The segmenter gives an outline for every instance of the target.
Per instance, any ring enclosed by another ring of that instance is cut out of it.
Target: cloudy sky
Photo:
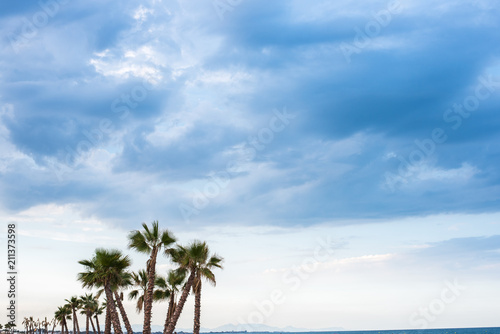
[[[219,0],[75,0],[22,1],[0,3],[0,218],[6,223],[17,223],[19,272],[19,316],[50,317],[66,298],[84,293],[75,277],[82,268],[76,261],[90,257],[96,247],[120,248],[132,257],[134,270],[144,267],[145,257],[125,249],[128,232],[156,219],[183,243],[196,239],[208,240],[212,250],[225,258],[225,269],[217,273],[217,288],[207,286],[203,296],[202,327],[213,328],[225,324],[261,323],[281,327],[367,329],[486,326],[499,326],[500,275],[500,114],[500,9],[497,0],[443,1]],[[190,298],[179,326],[190,329],[193,309]],[[167,305],[157,304],[154,309],[153,323],[162,325]],[[133,311],[133,302],[126,302],[133,323],[141,323],[142,317]],[[159,273],[166,273],[171,265],[166,258],[160,260]]]

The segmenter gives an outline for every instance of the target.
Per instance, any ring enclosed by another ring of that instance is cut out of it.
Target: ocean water
[[[442,329],[428,329],[406,330],[385,330],[379,331],[375,330],[367,331],[344,331],[321,333],[324,334],[387,334],[500,334],[500,326],[495,328],[464,328]],[[313,334],[321,334],[317,332]]]
[[[500,327],[495,327],[493,328],[463,328],[441,329],[429,329],[407,330],[386,330],[354,331],[342,331],[320,332],[283,332],[283,334],[500,334]],[[269,334],[270,332],[250,332],[246,332],[246,334]],[[228,332],[211,332],[211,334],[228,334]],[[238,334],[243,332],[233,332],[234,334]],[[270,333],[282,333],[280,332],[272,332]]]

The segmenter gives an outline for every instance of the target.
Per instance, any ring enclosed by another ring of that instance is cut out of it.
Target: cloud
[[[65,4],[37,33],[14,50],[7,39],[3,41],[6,51],[1,57],[0,104],[12,112],[1,114],[2,141],[8,148],[2,160],[2,199],[6,209],[21,210],[41,204],[83,203],[86,211],[112,221],[141,220],[140,216],[163,215],[181,225],[185,223],[178,206],[192,203],[194,194],[209,182],[211,175],[221,174],[263,129],[268,128],[275,108],[289,110],[295,118],[233,176],[226,187],[193,219],[193,224],[265,221],[279,226],[315,224],[339,218],[375,218],[455,212],[497,211],[499,198],[498,149],[498,86],[492,85],[490,94],[456,129],[443,118],[448,109],[474,95],[481,78],[498,75],[498,58],[492,46],[496,42],[497,12],[487,0],[465,5],[451,0],[440,4],[405,2],[380,33],[347,63],[339,45],[353,42],[358,31],[375,19],[373,15],[387,9],[386,1],[371,2],[365,9],[347,2],[318,1],[313,5],[304,1],[244,2],[220,18],[210,3],[108,1]],[[431,138],[433,129],[441,127],[447,138],[420,164],[413,166],[405,184],[393,192],[385,186],[387,173],[395,174],[418,146],[414,142]],[[22,31],[22,16],[30,17],[42,8],[10,6],[2,15],[3,33]]]

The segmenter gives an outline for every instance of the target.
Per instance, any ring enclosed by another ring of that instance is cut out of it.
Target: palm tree
[[[22,323],[25,327],[28,334],[35,332],[33,327],[35,322],[32,316],[28,318],[26,316],[22,322]]]
[[[113,294],[116,305],[117,306],[123,321],[127,330],[127,334],[133,334],[133,331],[127,315],[124,307],[122,302],[123,300],[123,292],[117,292],[122,288],[126,288],[132,285],[132,275],[127,272],[120,273],[120,278],[112,287]],[[97,296],[99,296],[103,293],[104,289],[103,289],[98,292]]]
[[[30,328],[29,325],[30,321],[29,318],[25,317],[24,318],[22,322],[22,326],[23,324],[26,329],[26,334],[29,334],[30,333],[29,328]],[[2,325],[0,325],[0,330],[2,327]]]
[[[16,327],[15,326],[13,323],[8,322],[8,324],[7,322],[4,326],[6,331],[7,329],[10,332],[12,332],[12,329]]]
[[[106,311],[105,317],[105,329],[104,334],[110,334],[111,322],[111,316],[110,312]],[[106,300],[106,309],[107,311],[107,304],[108,306],[107,298]]]
[[[171,270],[168,275],[168,277],[166,280],[162,277],[157,277],[157,285],[164,290],[155,291],[155,299],[169,299],[169,304],[168,308],[165,322],[164,327],[164,333],[166,330],[169,322],[172,318],[175,309],[177,304],[176,300],[178,292],[185,279],[185,273],[177,270]]]
[[[54,331],[56,326],[58,322],[56,318],[53,318],[52,321],[53,326],[52,328],[52,332],[50,333],[54,334]]]
[[[106,307],[106,302],[104,302],[100,307],[99,304],[98,304],[94,312],[94,315],[96,322],[98,333],[99,334],[101,334],[100,326],[99,322],[99,318],[98,316],[102,314]]]
[[[148,276],[146,270],[139,270],[138,273],[134,272],[131,273],[133,284],[139,288],[131,291],[130,290],[129,297],[130,300],[137,299],[136,309],[139,314],[144,306],[145,297],[147,290]]]
[[[215,267],[220,267],[220,263],[222,259],[216,256],[209,257],[209,250],[207,245],[205,242],[195,241],[187,247],[179,246],[173,251],[171,253],[173,259],[179,266],[179,271],[189,275],[184,287],[178,303],[173,314],[171,319],[168,323],[166,330],[164,330],[164,334],[172,334],[182,311],[190,291],[196,278],[196,284],[200,280],[197,275],[201,268],[210,263],[210,268]],[[196,322],[196,316],[195,319],[195,328],[197,327]]]
[[[61,334],[64,334],[65,328],[66,330],[66,334],[69,334],[69,332],[67,324],[67,320],[71,320],[71,316],[72,312],[71,308],[66,305],[59,307],[55,313],[55,317],[57,321],[61,326]]]
[[[41,331],[41,322],[39,318],[38,318],[36,322],[37,323],[35,323],[38,328],[37,329],[39,334]]]
[[[216,255],[209,256],[209,249],[205,242],[204,243],[203,256],[199,260],[195,268],[196,272],[192,288],[193,292],[195,295],[195,306],[194,323],[193,334],[199,334],[200,330],[201,308],[201,298],[202,282],[204,278],[209,282],[215,286],[216,284],[215,276],[211,270],[215,268],[222,268],[222,264],[223,258]]]
[[[168,247],[176,241],[173,235],[167,230],[160,231],[158,225],[158,221],[153,221],[151,230],[145,223],[142,224],[143,228],[143,231],[136,230],[131,232],[129,236],[129,248],[135,249],[136,251],[150,255],[147,265],[148,283],[146,293],[144,300],[144,315],[143,334],[151,334],[151,321],[153,297],[157,254],[163,248],[167,254],[172,250]]]
[[[82,314],[86,315],[86,334],[89,334],[89,324],[91,324],[93,329],[93,332],[96,333],[95,327],[92,318],[94,311],[97,307],[98,303],[95,299],[93,295],[94,294],[84,294],[86,295],[80,297],[79,301],[81,305],[82,310],[81,313]]]
[[[76,334],[76,333],[80,334],[80,331],[78,321],[76,314],[76,308],[77,310],[80,306],[80,301],[77,296],[72,296],[70,300],[66,299],[70,308],[72,309],[73,319],[73,333]]]
[[[89,260],[82,260],[78,262],[84,266],[85,266],[86,271],[78,274],[78,278],[82,283],[83,287],[103,287],[106,295],[107,305],[107,317],[109,312],[110,321],[113,325],[115,334],[123,334],[113,297],[112,287],[116,285],[122,280],[122,275],[126,268],[130,266],[131,262],[128,256],[123,256],[119,250],[114,250],[96,249],[94,257]],[[110,326],[106,326],[105,333],[109,334],[111,330]]]
[[[42,325],[44,328],[44,333],[47,334],[48,334],[48,327],[50,323],[51,322],[47,320],[47,317],[44,317],[46,318],[42,321]]]
[[[114,288],[116,289],[113,289],[114,297],[121,315],[127,331],[127,334],[134,334],[133,330],[130,323],[123,305],[122,303],[123,297],[123,293],[118,293],[118,288]],[[125,282],[127,282],[131,284],[130,279],[128,279],[121,283],[122,286],[126,286],[129,285]]]

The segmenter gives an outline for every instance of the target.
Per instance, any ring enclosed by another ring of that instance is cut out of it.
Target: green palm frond
[[[137,290],[133,290],[129,292],[129,299],[132,300],[138,297],[139,293],[139,291]]]
[[[133,249],[141,253],[149,254],[152,250],[145,237],[140,231],[132,231],[129,235],[128,237],[129,241],[128,248]]]

